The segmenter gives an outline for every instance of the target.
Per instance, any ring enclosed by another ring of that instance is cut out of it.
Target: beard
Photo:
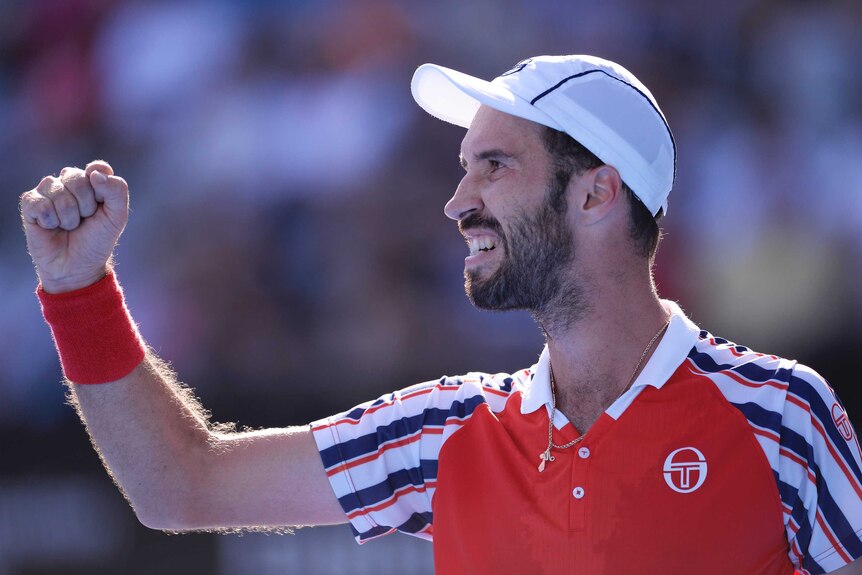
[[[504,233],[499,221],[474,214],[464,219],[459,226],[464,230],[474,227],[483,227],[493,231],[502,239],[503,257],[498,269],[489,277],[481,278],[478,270],[465,271],[465,290],[470,301],[479,309],[499,311],[508,310],[528,310],[543,324],[551,323],[560,324],[556,319],[576,319],[584,309],[583,288],[568,276],[575,254],[574,238],[566,221],[567,205],[565,194],[568,179],[557,176],[550,181],[544,202],[536,213],[520,215],[512,218],[509,233]]]

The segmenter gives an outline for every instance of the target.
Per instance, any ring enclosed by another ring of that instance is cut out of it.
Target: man
[[[465,262],[466,293],[478,308],[530,310],[546,336],[547,345],[536,365],[514,374],[468,374],[412,386],[307,427],[225,434],[208,425],[201,409],[143,343],[126,309],[110,258],[128,217],[128,187],[104,161],[65,170],[21,196],[22,219],[40,282],[39,296],[81,415],[103,459],[145,525],[171,530],[350,523],[360,542],[397,530],[433,540],[438,573],[862,573],[862,462],[856,436],[831,388],[808,367],[729,343],[697,328],[674,303],[659,299],[652,280],[652,263],[675,172],[675,144],[664,116],[648,89],[621,66],[591,56],[528,59],[490,83],[438,66],[424,65],[413,78],[413,95],[433,115],[469,129],[460,148],[465,175],[444,212],[457,223],[471,250]]]

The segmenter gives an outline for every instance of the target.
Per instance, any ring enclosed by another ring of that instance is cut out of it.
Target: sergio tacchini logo
[[[701,487],[705,481],[707,474],[707,460],[701,451],[693,447],[682,447],[670,453],[664,462],[663,471],[664,480],[671,489],[679,493],[690,493]]]

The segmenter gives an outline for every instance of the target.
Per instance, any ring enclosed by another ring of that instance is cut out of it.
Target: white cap
[[[525,60],[490,82],[441,66],[426,63],[417,69],[412,80],[411,91],[416,102],[434,117],[468,129],[481,104],[567,133],[607,164],[616,167],[623,180],[654,216],[662,209],[667,213],[667,199],[675,178],[676,150],[672,134],[664,116],[650,91],[627,70],[614,62],[587,55],[541,56]]]

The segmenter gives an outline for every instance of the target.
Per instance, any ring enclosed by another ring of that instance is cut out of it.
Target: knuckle
[[[38,200],[32,196],[26,193],[20,197],[19,210],[22,216],[30,220],[36,219],[39,211],[39,207]]]
[[[54,180],[53,176],[44,176],[40,181],[36,188],[36,190],[42,191],[51,189]]]
[[[29,205],[37,205],[46,198],[36,190],[30,190],[23,193],[21,197],[22,203]]]
[[[35,215],[38,220],[45,225],[56,225],[56,214],[50,205],[50,204],[45,203],[40,205]]]
[[[91,215],[95,210],[96,204],[94,192],[88,178],[82,170],[77,169],[73,172],[71,171],[64,175],[64,182],[66,193],[61,195],[72,195],[81,207],[82,215]],[[83,213],[88,211],[91,213]]]
[[[62,181],[58,178],[54,178],[48,191],[46,195],[52,198],[60,197],[66,194],[66,189]]]
[[[38,212],[43,214],[48,213],[54,213],[54,203],[47,198],[43,197],[38,197],[34,203],[34,207]]]
[[[64,193],[58,193],[53,199],[54,204],[58,212],[62,212],[65,213],[73,211],[77,212],[77,202],[72,193],[66,192]]]
[[[31,190],[22,194],[20,204],[21,202],[22,209],[32,212],[38,210],[45,203],[49,200],[35,190]]]
[[[53,198],[52,198],[55,208],[59,211],[63,211],[68,210],[70,206],[68,195],[63,195],[59,195]]]
[[[73,183],[86,179],[85,171],[78,168],[72,167],[65,167],[60,173],[60,180],[66,184]]]

